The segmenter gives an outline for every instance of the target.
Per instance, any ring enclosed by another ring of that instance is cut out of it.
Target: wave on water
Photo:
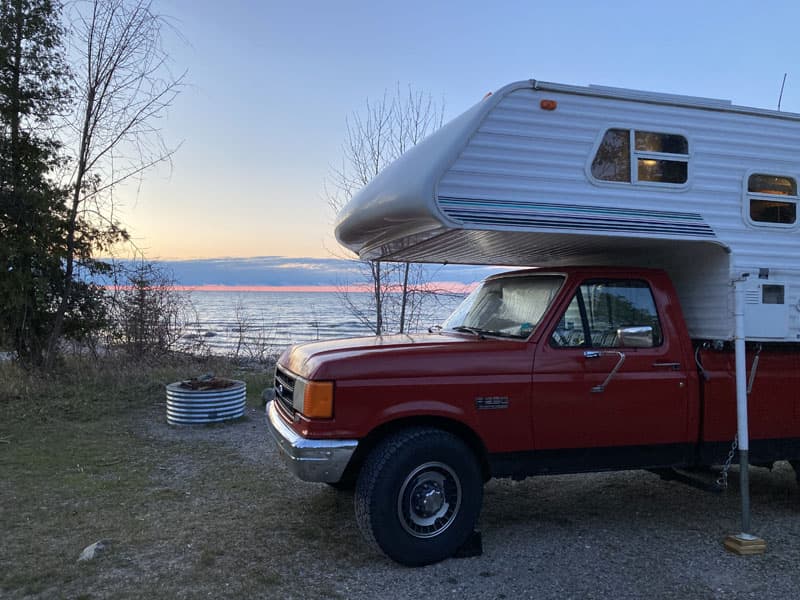
[[[351,313],[337,294],[324,292],[257,292],[193,291],[187,292],[196,317],[186,326],[183,341],[187,347],[200,347],[214,354],[233,355],[257,359],[263,359],[275,354],[292,344],[317,340],[372,335],[373,331]],[[426,330],[429,326],[441,323],[464,297],[458,296],[442,296],[425,308],[423,316],[418,320],[416,330]],[[350,299],[358,303],[361,309],[368,311],[369,294],[353,294]]]

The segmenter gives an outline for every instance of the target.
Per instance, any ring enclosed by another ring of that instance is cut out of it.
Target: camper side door
[[[681,348],[672,328],[658,309],[649,282],[643,278],[593,278],[580,281],[558,320],[542,338],[538,346],[534,365],[532,407],[534,443],[537,450],[566,450],[560,459],[568,462],[561,470],[573,471],[659,465],[681,462],[687,451],[688,370],[691,365],[683,364]]]

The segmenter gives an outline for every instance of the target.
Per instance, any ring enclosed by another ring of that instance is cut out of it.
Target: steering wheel
[[[558,328],[553,331],[551,337],[551,341],[556,345],[560,347],[565,347],[569,345],[569,341],[565,331]]]

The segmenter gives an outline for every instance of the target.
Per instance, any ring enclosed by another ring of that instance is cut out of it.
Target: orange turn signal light
[[[540,109],[551,111],[557,109],[557,101],[548,99],[544,99],[540,101]]]
[[[309,418],[333,418],[333,382],[319,382],[309,381],[305,386],[302,411],[305,416]]]

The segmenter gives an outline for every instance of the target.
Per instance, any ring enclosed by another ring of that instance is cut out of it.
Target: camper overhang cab
[[[756,341],[800,341],[800,238],[797,211],[800,164],[800,115],[736,106],[727,101],[592,86],[580,87],[529,80],[510,84],[484,99],[402,156],[362,189],[339,215],[336,230],[337,240],[363,258],[402,261],[525,266],[587,265],[653,267],[666,269],[676,286],[692,338],[731,341],[735,335],[733,281],[744,278],[746,339]]]

